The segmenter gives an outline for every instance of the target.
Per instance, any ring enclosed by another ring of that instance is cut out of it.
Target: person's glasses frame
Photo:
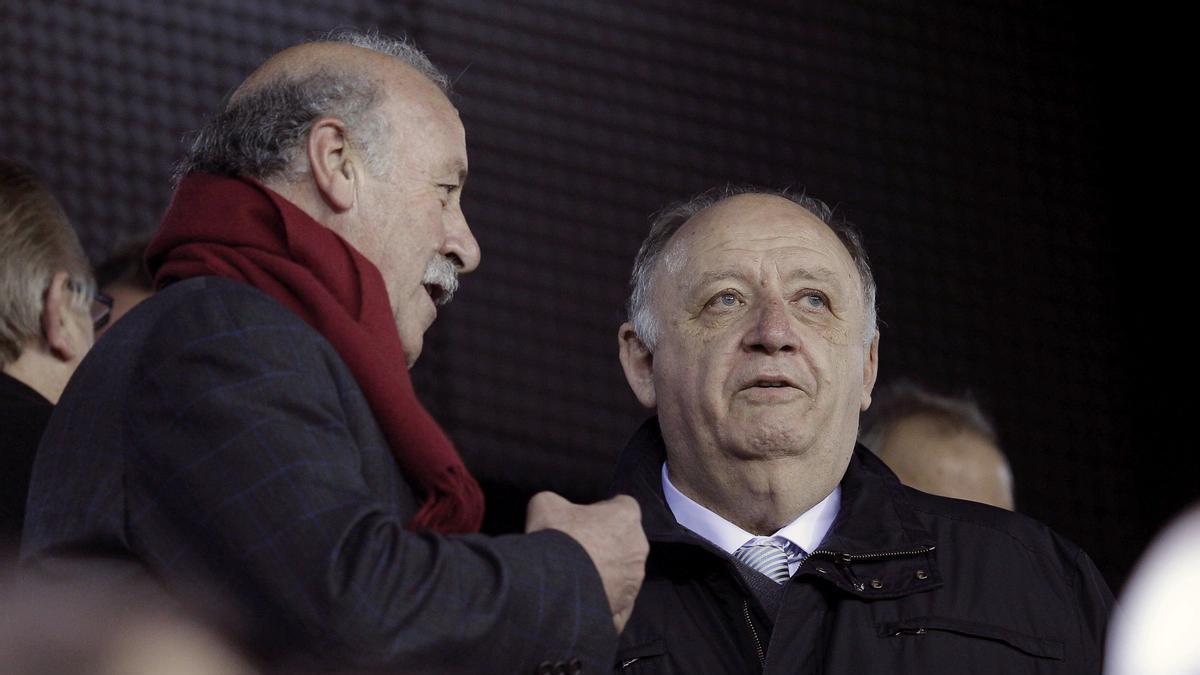
[[[90,307],[89,309],[94,331],[98,331],[107,325],[111,317],[113,303],[113,299],[108,295],[96,289],[92,294]],[[70,279],[67,283],[67,288],[74,293],[84,293],[86,285],[74,279]]]

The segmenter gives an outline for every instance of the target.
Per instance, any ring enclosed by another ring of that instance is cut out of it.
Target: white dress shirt
[[[733,524],[680,492],[670,481],[665,461],[662,468],[662,484],[666,502],[679,524],[731,554],[756,536]],[[783,537],[805,552],[790,556],[788,561],[789,575],[794,574],[804,556],[816,550],[832,525],[840,507],[840,484],[820,502],[777,531],[772,536]]]

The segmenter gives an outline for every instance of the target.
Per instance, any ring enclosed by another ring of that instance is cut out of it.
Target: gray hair
[[[931,392],[908,380],[900,379],[880,388],[873,394],[873,403],[861,420],[859,439],[861,443],[874,451],[878,450],[886,433],[895,423],[911,417],[924,416],[932,418],[938,422],[947,433],[970,431],[983,438],[993,445],[999,445],[994,426],[972,395],[967,394],[957,397],[946,396]]]
[[[45,185],[30,168],[18,162],[0,158],[0,367],[20,358],[25,342],[43,335],[41,320],[46,290],[56,272],[66,271],[75,283],[69,285],[72,305],[79,310],[88,311],[95,288],[88,261],[64,211]]]
[[[667,207],[653,217],[649,233],[641,246],[635,259],[630,283],[631,292],[627,305],[627,314],[639,338],[650,351],[654,349],[658,336],[658,325],[651,309],[651,283],[654,270],[662,259],[671,238],[685,223],[699,212],[728,198],[744,194],[761,194],[781,197],[799,205],[831,229],[843,244],[854,262],[862,283],[865,312],[864,344],[870,344],[877,327],[876,286],[865,248],[857,231],[847,222],[835,217],[831,208],[818,199],[784,189],[766,189],[750,186],[727,186],[720,189],[713,189]]]
[[[332,116],[343,121],[368,170],[376,176],[388,173],[390,153],[386,151],[388,128],[387,120],[377,112],[377,105],[384,96],[379,84],[362,71],[326,65],[300,77],[279,77],[234,100],[220,113],[194,134],[187,155],[176,168],[176,180],[193,171],[230,176],[247,176],[264,180],[278,176],[292,183],[303,175],[303,147],[313,123],[321,117]],[[344,29],[326,34],[314,41],[347,44],[390,56],[415,69],[445,92],[449,92],[449,78],[431,63],[427,56],[407,40]]]

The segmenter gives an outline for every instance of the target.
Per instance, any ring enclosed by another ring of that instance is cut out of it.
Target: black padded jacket
[[[862,446],[856,447],[843,480],[839,514],[819,549],[810,554],[784,588],[778,612],[770,617],[728,555],[677,524],[663,498],[660,469],[665,451],[657,421],[652,419],[632,438],[619,463],[612,491],[637,498],[651,548],[645,581],[621,638],[614,673],[955,674],[997,675],[1099,673],[1112,594],[1087,554],[1043,525],[1027,517],[980,504],[929,495],[901,485],[891,471]]]

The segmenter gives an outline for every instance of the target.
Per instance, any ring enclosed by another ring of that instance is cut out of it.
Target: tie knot
[[[760,572],[777,583],[783,583],[790,577],[788,565],[789,556],[798,548],[784,537],[755,537],[743,545],[734,552],[734,557],[746,565]]]

